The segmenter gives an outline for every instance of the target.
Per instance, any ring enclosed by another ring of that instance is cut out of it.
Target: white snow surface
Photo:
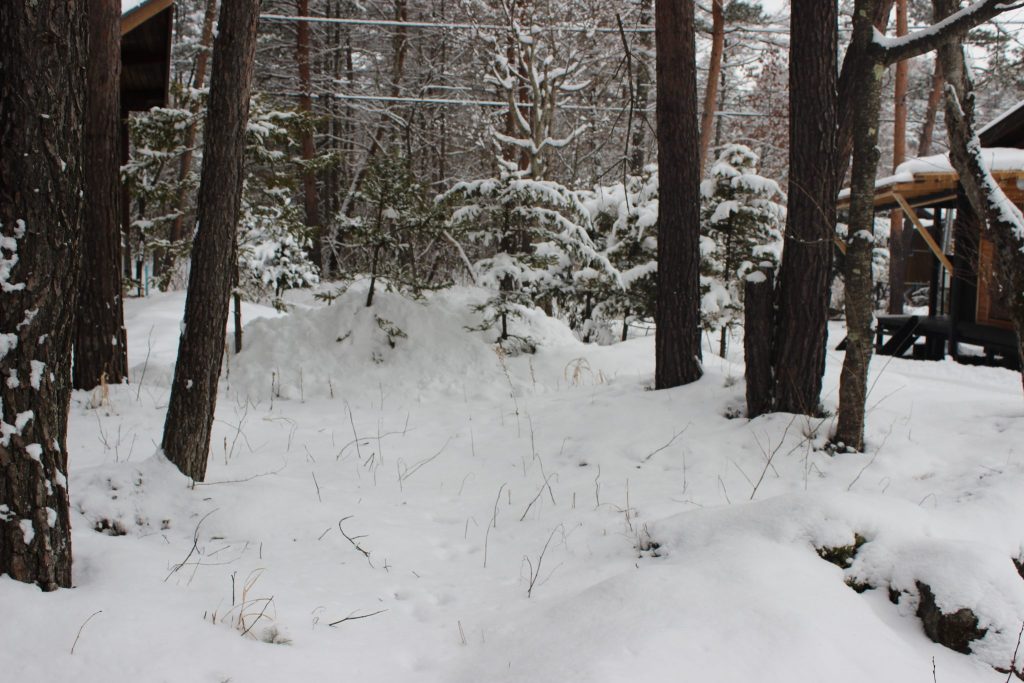
[[[0,668],[11,681],[295,681],[318,680],[477,682],[755,681],[848,683],[934,680],[960,683],[1005,681],[991,666],[1009,667],[1024,615],[1024,583],[1014,566],[1024,543],[1024,407],[1019,373],[947,363],[877,358],[872,367],[866,454],[828,454],[822,448],[833,420],[784,415],[729,419],[743,404],[742,357],[719,358],[705,348],[705,376],[693,385],[653,393],[654,335],[602,347],[578,343],[561,323],[530,310],[512,328],[539,345],[533,356],[502,357],[492,350],[493,332],[467,332],[480,318],[469,306],[486,296],[473,288],[437,293],[418,303],[378,290],[373,308],[365,308],[365,288],[357,288],[326,307],[307,306],[283,317],[268,308],[246,307],[245,350],[232,358],[219,400],[206,482],[193,487],[158,451],[183,301],[179,293],[125,302],[132,383],[111,387],[109,405],[81,391],[73,396],[69,440],[75,588],[50,594],[0,576]],[[943,610],[974,609],[987,633],[966,656],[929,642],[916,615],[917,580],[929,584]],[[848,568],[820,560],[815,548],[851,544],[856,533],[866,540]],[[824,407],[834,411],[842,354],[829,351]],[[847,580],[876,586],[861,595]],[[829,349],[844,335],[836,324]]]
[[[149,0],[121,0],[122,14],[126,14]]]

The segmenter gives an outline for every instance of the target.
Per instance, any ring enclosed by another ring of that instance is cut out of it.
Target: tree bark
[[[71,351],[81,255],[79,249],[84,218],[83,135],[85,109],[88,27],[84,0],[36,0],[35,2],[0,2],[0,136],[4,147],[0,159],[0,378],[0,542],[0,572],[48,591],[71,586],[71,546],[67,481],[67,418],[70,396]]]
[[[703,106],[700,130],[700,167],[702,175],[706,166],[708,150],[713,130],[719,83],[721,74],[724,49],[725,25],[723,0],[712,0],[712,43]]]
[[[694,3],[671,0],[656,0],[655,28],[656,32],[657,124],[660,194],[658,229],[658,273],[656,319],[656,362],[655,385],[658,390],[697,381],[702,376],[699,316],[699,233],[700,179],[697,114]]]
[[[972,80],[966,66],[962,44],[951,41],[940,46],[938,52],[946,84],[945,95],[945,117],[950,146],[950,160],[960,179],[960,184],[974,210],[983,220],[987,234],[995,246],[998,266],[997,273],[1003,278],[1011,297],[1009,304],[1017,337],[1019,358],[1024,369],[1024,236],[1024,214],[1011,203],[982,162],[980,143],[974,131],[974,97]],[[933,0],[935,22],[945,18],[958,9],[958,0]]]
[[[188,199],[188,192],[186,181],[190,173],[194,156],[193,149],[196,143],[198,125],[192,123],[188,128],[179,167],[179,186],[177,200],[177,214],[171,227],[169,238],[172,243],[183,241],[187,237],[185,227]],[[217,0],[207,0],[200,40],[200,48],[197,54],[192,86],[197,91],[205,86],[205,79],[213,37],[213,32],[217,11]],[[198,112],[197,105],[192,105],[193,114]],[[174,265],[168,260],[165,267],[170,268]]]
[[[214,50],[214,61],[205,131],[204,158],[197,213],[198,228],[193,248],[185,315],[162,442],[164,453],[186,475],[197,481],[204,480],[224,347],[229,301],[237,261],[235,233],[240,210],[245,134],[248,117],[260,0],[235,0],[222,4]]]
[[[787,222],[777,298],[777,321],[774,334],[775,406],[777,410],[806,414],[818,413],[824,367],[834,230],[836,222],[837,60],[837,8],[835,2],[816,0],[793,0],[791,15],[790,97],[790,169]]]
[[[641,33],[638,37],[641,58],[635,61],[636,67],[635,99],[637,114],[640,118],[632,133],[630,162],[629,161],[630,174],[637,176],[642,174],[646,158],[645,141],[648,124],[646,112],[649,99],[650,83],[650,70],[649,65],[652,54],[651,33]],[[641,0],[639,24],[644,27],[649,27],[652,19],[651,0]]]
[[[889,294],[888,311],[892,314],[903,314],[905,287],[906,252],[903,248],[903,231],[905,219],[902,210],[893,210],[890,217],[890,226],[889,249],[890,253],[889,270]],[[906,160],[907,98],[909,63],[905,60],[897,63],[895,71],[894,102],[893,172]],[[908,15],[907,0],[897,0],[896,36],[906,35],[908,28]]]
[[[89,40],[87,69],[86,122],[84,133],[85,158],[89,159],[89,172],[85,176],[85,227],[82,237],[83,262],[88,266],[81,270],[79,301],[75,324],[72,382],[74,388],[90,390],[103,382],[121,383],[127,376],[126,332],[124,327],[121,279],[120,205],[121,193],[120,168],[120,4],[119,0],[93,0],[88,5]]]
[[[772,332],[774,284],[774,271],[770,269],[762,269],[764,280],[746,280],[744,284],[744,342],[747,414],[749,419],[772,411],[772,365],[770,341]]]
[[[305,217],[305,225],[310,230],[312,242],[311,260],[321,269],[323,257],[322,242],[323,238],[319,215],[319,204],[316,173],[310,166],[316,154],[312,116],[312,85],[310,65],[310,23],[301,20],[297,25],[296,59],[300,86],[299,110],[311,120],[305,122],[301,137],[301,157],[307,165],[304,171],[302,180]],[[298,16],[309,16],[309,0],[298,0]]]
[[[927,103],[925,115],[917,147],[917,156],[922,157],[930,154],[939,105],[942,99],[943,81],[940,58],[936,57],[932,81],[932,86]]]
[[[844,57],[837,86],[839,102],[838,107],[838,124],[837,151],[838,161],[835,167],[835,183],[836,193],[841,188],[850,165],[853,143],[852,130],[856,107],[860,102],[856,91],[855,74],[860,73],[862,69],[861,61],[864,57],[860,48],[851,42]],[[896,0],[884,0],[874,5],[871,16],[874,25],[880,32],[884,33],[888,25],[892,7]]]
[[[881,58],[881,51],[874,48],[873,36],[874,27],[870,19],[880,0],[857,0],[854,8],[853,43],[851,50],[857,49],[861,55],[857,71],[852,74],[858,101],[853,120],[853,161],[846,258],[844,263],[847,334],[846,352],[840,379],[838,421],[834,441],[856,451],[863,451],[867,377],[873,346],[872,324],[873,314],[873,289],[872,266],[874,246],[874,187],[880,153],[877,146],[882,76],[885,70]]]

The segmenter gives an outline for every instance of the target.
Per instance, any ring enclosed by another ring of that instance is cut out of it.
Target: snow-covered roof
[[[983,145],[991,146],[1024,145],[1024,99],[1014,106],[1003,112],[977,132]]]
[[[951,164],[947,153],[908,160],[899,166],[894,174],[875,180],[876,199],[880,190],[888,190],[898,185],[919,182],[924,177],[950,176],[949,182],[955,186],[956,173]],[[983,148],[982,154],[986,168],[994,173],[1011,173],[1018,172],[1024,174],[1024,149],[1000,147]],[[850,195],[849,188],[842,190],[839,196],[840,204],[848,202]]]
[[[892,176],[880,179],[876,183],[876,187],[894,184],[900,182],[912,182],[917,175],[935,173],[955,173],[947,153],[908,160],[899,166]],[[987,169],[994,172],[1003,171],[1024,171],[1024,150],[1015,148],[992,147],[982,149],[982,155]]]
[[[126,33],[152,18],[173,5],[174,0],[121,0],[121,12],[122,34]]]

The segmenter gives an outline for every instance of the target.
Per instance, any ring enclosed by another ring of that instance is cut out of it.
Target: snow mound
[[[140,536],[181,526],[178,522],[194,517],[197,497],[189,488],[190,481],[160,453],[138,463],[111,463],[90,468],[76,475],[74,502],[74,509],[82,515],[93,530],[113,536]]]
[[[487,299],[484,289],[458,288],[436,292],[419,302],[387,291],[376,291],[372,307],[365,307],[366,288],[357,284],[325,308],[296,311],[281,319],[260,319],[247,326],[243,352],[231,360],[231,390],[252,400],[275,399],[344,398],[353,400],[385,390],[399,390],[404,398],[416,400],[440,394],[479,398],[486,396],[507,395],[516,382],[507,372],[507,363],[495,350],[496,331],[474,331],[483,316],[473,309]],[[578,344],[567,327],[538,310],[526,310],[512,323],[514,333],[537,345]]]
[[[683,513],[652,525],[649,531],[670,563],[689,564],[695,555],[732,556],[746,571],[767,576],[784,572],[774,558],[788,551],[801,558],[801,563],[820,561],[816,550],[849,546],[856,553],[836,579],[860,590],[877,589],[899,603],[900,613],[914,616],[920,602],[919,583],[929,587],[941,612],[948,615],[965,608],[973,612],[986,635],[970,644],[972,654],[991,666],[1005,669],[1013,659],[1024,614],[1024,582],[1012,562],[1019,551],[997,535],[965,537],[954,519],[958,515],[972,516],[971,505],[962,505],[956,513],[928,511],[909,502],[878,496],[833,493],[827,494],[791,494],[745,505]],[[765,543],[775,547],[769,554],[760,549]]]

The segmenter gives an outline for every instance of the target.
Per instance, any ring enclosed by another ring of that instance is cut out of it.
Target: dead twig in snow
[[[220,509],[218,508],[209,512],[198,521],[193,533],[193,545],[186,557],[182,562],[174,566],[170,573],[165,577],[164,582],[165,582],[175,573],[183,567],[197,550],[198,546],[199,530],[203,522],[210,516]]]
[[[368,614],[360,615],[355,615],[355,610],[347,616],[343,618],[328,624],[331,628],[345,622],[368,618],[374,616],[387,612],[387,609],[383,609]]]
[[[70,654],[73,655],[77,644],[84,628],[89,622],[93,618],[102,612],[102,610],[98,610],[85,619],[85,620],[79,628],[73,643],[70,650]]]
[[[649,453],[641,462],[646,463],[655,455],[671,446],[677,438],[686,432],[692,424],[691,422],[679,432],[674,434],[670,440],[662,446]]]
[[[357,541],[367,536],[363,535],[351,537],[343,531],[342,523],[354,516],[349,515],[340,519],[337,525],[341,534],[354,548],[366,558],[371,568],[375,568],[370,557],[370,553],[359,545]]]
[[[529,557],[524,555],[523,561],[527,563],[529,571],[529,580],[527,598],[532,597],[532,592],[539,578],[544,557],[552,539],[557,531],[561,528],[564,535],[565,529],[563,524],[560,524],[553,529],[543,547],[538,557],[536,566],[535,568]]]

